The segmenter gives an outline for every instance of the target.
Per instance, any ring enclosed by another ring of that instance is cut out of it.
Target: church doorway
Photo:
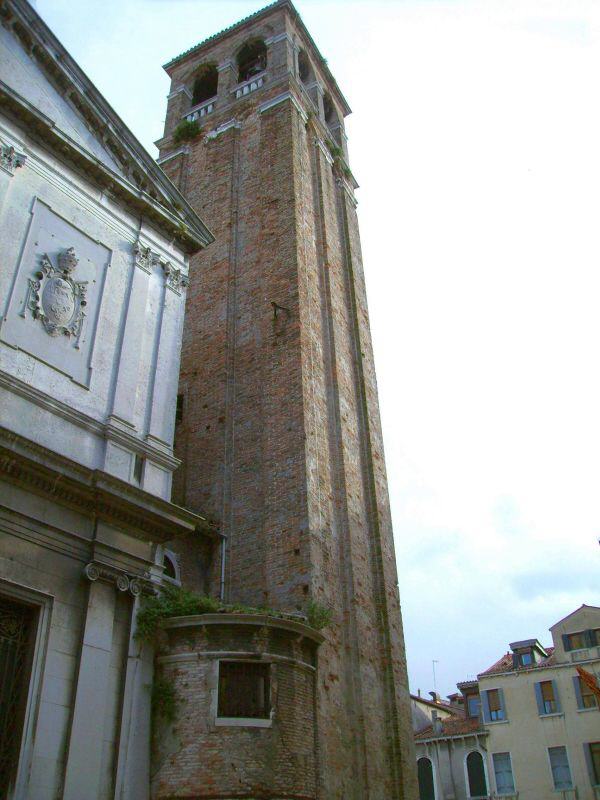
[[[30,677],[37,616],[36,608],[13,600],[0,595],[0,800],[4,800],[13,786],[17,770]]]

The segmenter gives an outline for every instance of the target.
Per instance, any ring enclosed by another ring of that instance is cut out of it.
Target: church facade
[[[143,597],[161,583],[165,541],[191,533],[203,539],[215,534],[205,519],[170,503],[172,473],[178,464],[172,449],[179,359],[189,255],[208,244],[213,237],[26,1],[1,2],[0,53],[0,465],[0,797],[22,800],[149,798],[150,686],[154,653],[135,639],[135,615]]]
[[[291,2],[280,0],[166,64],[172,82],[158,164],[154,163],[25,0],[1,0],[0,53],[0,298],[0,425],[0,798],[39,800],[246,798],[346,800],[417,800],[415,760],[394,550],[354,190],[343,123],[350,107]],[[135,637],[138,611],[168,585],[212,601],[211,610],[164,619],[158,647]],[[157,688],[173,701],[173,714],[151,716],[151,697]]]

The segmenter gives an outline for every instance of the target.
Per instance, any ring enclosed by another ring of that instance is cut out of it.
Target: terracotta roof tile
[[[434,738],[440,738],[472,734],[477,732],[486,733],[479,719],[470,717],[461,717],[457,716],[447,718],[442,721],[442,732],[438,734],[434,733],[433,725],[429,726],[423,730],[415,734],[415,739],[418,740]]]
[[[494,674],[499,674],[512,671],[514,670],[512,653],[508,652],[490,667],[483,672],[479,673],[478,678]],[[556,662],[554,656],[554,647],[546,647],[547,657],[536,663],[531,665],[518,667],[519,671],[523,671],[532,670],[554,666]]]

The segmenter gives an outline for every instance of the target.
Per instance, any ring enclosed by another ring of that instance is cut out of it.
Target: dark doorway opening
[[[0,595],[0,798],[6,798],[14,783],[16,775],[21,744],[28,690],[30,681],[37,612],[36,608],[5,597]]]

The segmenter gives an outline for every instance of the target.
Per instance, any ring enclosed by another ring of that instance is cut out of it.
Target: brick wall
[[[229,541],[225,583],[228,599],[292,610],[303,609],[310,598],[333,609],[333,620],[319,653],[316,683],[320,798],[416,798],[412,733],[390,513],[356,211],[347,182],[321,144],[328,134],[320,119],[304,117],[289,100],[260,111],[265,102],[290,90],[307,112],[312,109],[296,78],[288,73],[295,63],[288,38],[270,46],[266,86],[236,102],[231,94],[231,71],[204,129],[235,120],[235,126],[190,145],[190,152],[164,164],[216,236],[216,243],[198,256],[191,267],[180,391],[185,394],[184,418],[177,431],[177,455],[185,461],[177,480],[177,500],[218,520]],[[270,17],[251,22],[172,69],[173,85],[185,80],[206,59],[222,65],[245,38],[287,31],[291,38],[301,36],[294,20],[277,7]],[[219,558],[212,559],[211,589],[218,590]],[[189,544],[183,560],[197,565],[198,555]],[[169,152],[168,126],[161,155]],[[187,579],[193,582],[195,567],[188,567]]]
[[[231,624],[202,626],[201,616],[197,626],[171,631],[168,649],[159,659],[160,674],[173,685],[178,700],[176,719],[173,723],[159,722],[155,729],[152,797],[158,800],[169,798],[293,798],[299,800],[311,800],[316,797],[314,701],[314,654],[316,643],[294,632],[256,626]],[[272,719],[269,727],[216,725],[216,696],[218,685],[218,663],[220,659],[231,659],[234,652],[237,659],[244,658],[270,665],[272,709]]]

